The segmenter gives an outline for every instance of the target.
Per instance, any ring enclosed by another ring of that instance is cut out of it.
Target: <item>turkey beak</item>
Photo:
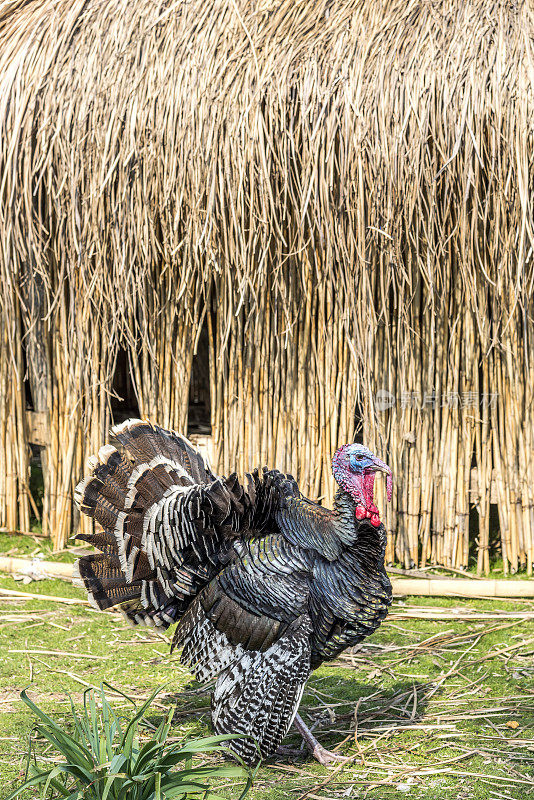
[[[390,467],[386,463],[375,457],[374,460],[374,465],[375,471],[379,471],[386,474],[386,485],[387,499],[390,503],[392,496],[392,473]]]

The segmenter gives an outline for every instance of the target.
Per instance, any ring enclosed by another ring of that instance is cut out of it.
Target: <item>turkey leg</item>
[[[330,765],[334,762],[342,762],[349,759],[336,753],[328,750],[321,745],[310,730],[297,712],[293,723],[304,739],[308,747],[312,754],[321,764],[326,766]]]

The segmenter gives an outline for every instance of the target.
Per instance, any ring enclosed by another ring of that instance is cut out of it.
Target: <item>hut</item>
[[[171,0],[7,0],[0,11],[0,526],[26,531],[35,512],[59,547],[79,526],[71,498],[87,457],[105,440],[111,422],[134,412],[180,431],[209,435],[212,463],[222,473],[267,464],[296,474],[305,493],[331,501],[333,488],[329,465],[335,447],[358,436],[390,463],[396,478],[393,502],[386,512],[389,561],[465,568],[474,554],[480,571],[489,571],[491,545],[501,550],[505,572],[532,568],[534,551],[533,174],[533,11],[527,2],[468,0],[222,0],[175,2]],[[44,499],[41,513],[29,486],[31,452],[44,466]]]

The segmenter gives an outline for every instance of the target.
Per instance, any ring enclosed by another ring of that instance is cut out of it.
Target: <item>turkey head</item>
[[[378,509],[374,503],[374,483],[376,472],[386,472],[386,478],[387,500],[391,501],[392,489],[392,474],[389,466],[361,444],[354,443],[345,445],[337,450],[333,457],[332,468],[334,477],[339,486],[352,497],[356,504],[355,515],[358,520],[366,518],[377,528],[380,524]]]

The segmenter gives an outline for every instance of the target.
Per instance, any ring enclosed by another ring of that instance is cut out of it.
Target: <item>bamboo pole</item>
[[[484,597],[495,598],[534,597],[534,586],[531,582],[523,580],[487,580],[483,579],[472,581],[464,579],[416,578],[392,578],[392,592],[397,595],[426,596]],[[18,558],[0,557],[0,571],[9,573],[28,574],[38,573],[50,577],[58,577],[68,579],[72,577],[73,565],[64,563]]]

